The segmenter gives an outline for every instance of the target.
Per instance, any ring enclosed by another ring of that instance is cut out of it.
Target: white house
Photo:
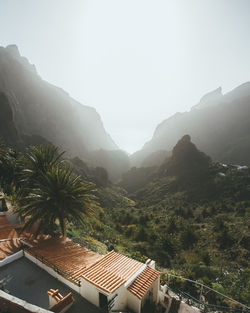
[[[159,278],[161,273],[148,265],[137,261],[112,251],[106,255],[84,271],[81,276],[81,295],[98,307],[104,307],[108,305],[112,306],[112,310],[122,310],[129,308],[135,312],[140,313],[146,298],[156,303],[158,302],[158,292],[160,284]]]
[[[158,302],[158,294],[160,283],[159,278],[161,273],[154,269],[154,261],[142,263],[113,251],[110,252],[104,256],[102,256],[75,244],[69,240],[64,241],[60,239],[53,238],[42,241],[36,246],[25,252],[25,256],[42,268],[77,292],[83,297],[93,304],[99,307],[115,310],[122,310],[129,308],[136,313],[140,313],[144,304],[147,299],[156,303]],[[63,273],[70,273],[70,277]]]
[[[77,292],[87,300],[98,307],[115,310],[125,310],[127,307],[136,313],[140,313],[143,306],[147,299],[156,303],[158,302],[160,282],[159,279],[160,273],[154,269],[155,262],[151,261],[144,264],[121,254],[112,251],[103,256],[80,246],[68,239],[58,238],[49,238],[40,235],[40,239],[35,240],[32,234],[25,233],[20,239],[14,227],[3,214],[0,218],[0,267],[14,260],[23,256],[23,255],[53,276]],[[22,251],[21,243],[25,243],[27,247]]]

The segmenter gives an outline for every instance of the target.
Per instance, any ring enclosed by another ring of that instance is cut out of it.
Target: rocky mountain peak
[[[5,48],[8,53],[13,57],[16,58],[20,58],[21,56],[18,48],[17,45],[13,44],[6,46],[6,48]]]
[[[192,143],[190,135],[184,135],[177,143],[173,149],[172,153],[172,157],[163,164],[160,171],[168,175],[173,175],[184,179],[192,177],[192,179],[197,179],[201,178],[208,169],[211,159],[204,153],[198,150],[196,146]]]
[[[222,87],[220,87],[216,89],[210,92],[209,92],[202,97],[197,105],[193,106],[192,109],[202,109],[206,107],[212,106],[217,104],[222,100],[223,96],[222,91]]]
[[[6,62],[7,60],[12,63],[17,63],[23,67],[26,69],[24,70],[28,70],[36,74],[37,74],[36,68],[34,64],[31,64],[27,58],[22,56],[20,53],[18,48],[17,45],[13,44],[12,44],[5,47],[1,47],[0,52],[3,52],[4,58]]]

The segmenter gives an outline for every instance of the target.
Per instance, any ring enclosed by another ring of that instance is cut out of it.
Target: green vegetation
[[[86,163],[76,158],[70,161],[75,173],[68,170],[68,162],[62,160],[55,149],[55,158],[44,158],[49,160],[42,175],[39,170],[33,177],[35,167],[31,167],[30,155],[17,154],[12,151],[0,155],[11,157],[15,170],[1,176],[1,187],[18,197],[22,195],[21,210],[41,207],[44,215],[44,220],[49,221],[46,211],[49,207],[55,215],[53,223],[60,220],[56,214],[60,204],[60,199],[64,199],[66,205],[69,194],[74,194],[67,184],[72,185],[75,175],[81,175],[87,188],[86,194],[96,194],[103,210],[97,210],[96,216],[84,216],[85,225],[79,224],[80,217],[68,218],[67,235],[77,242],[101,253],[114,249],[143,262],[148,258],[154,259],[162,272],[173,272],[178,275],[198,281],[245,304],[250,304],[250,272],[248,268],[250,253],[250,168],[239,169],[235,166],[212,163],[209,157],[197,150],[190,140],[190,136],[186,136],[179,141],[170,158],[166,160],[160,168],[147,169],[149,168],[133,169],[123,176],[125,181],[121,182],[120,186],[111,184],[108,179],[107,172],[102,168],[89,167]],[[194,295],[199,294],[199,289],[179,281],[171,283]],[[55,190],[58,202],[53,202],[49,205],[42,206],[37,199],[49,199],[54,197],[47,190]],[[20,177],[28,188],[32,188],[32,192],[27,195],[25,189],[19,186]],[[219,299],[210,297],[213,303],[228,304]],[[27,214],[37,219],[36,213],[31,210]],[[26,183],[32,176],[34,180],[31,187]],[[91,196],[88,203],[93,203],[97,206],[95,198]],[[31,155],[39,151],[34,148],[30,148]],[[168,277],[163,274],[162,283]],[[25,171],[20,164],[26,164]],[[80,202],[85,200],[79,196]],[[2,160],[0,166],[5,166]],[[128,186],[127,191],[122,187]],[[66,182],[66,186],[60,182]],[[92,183],[96,184],[96,190]]]
[[[22,230],[28,229],[37,223],[36,236],[41,232],[54,235],[58,229],[58,223],[62,234],[66,237],[66,224],[70,222],[76,225],[86,222],[88,216],[93,216],[99,207],[94,194],[96,191],[94,184],[83,180],[75,174],[66,161],[62,159],[62,153],[58,154],[58,148],[51,146],[30,147],[27,153],[23,154],[19,154],[19,158],[14,158],[12,150],[10,150],[1,145],[1,169],[5,170],[1,176],[1,185],[5,186],[4,191],[13,195],[17,204],[15,212],[26,221]]]
[[[142,187],[135,184],[135,175],[148,178],[148,169],[143,173],[143,167],[139,170],[134,169],[124,175],[125,181],[120,182],[122,186],[130,185],[129,194],[123,192],[123,196],[134,200],[133,206],[120,203],[115,210],[111,200],[109,206],[105,204],[104,209],[107,214],[105,224],[113,225],[113,231],[118,233],[115,246],[136,254],[154,259],[164,272],[173,270],[184,277],[199,281],[213,288],[221,287],[224,293],[246,304],[250,303],[250,273],[248,269],[250,253],[250,217],[250,168],[240,169],[234,166],[212,163],[209,157],[197,150],[191,142],[189,136],[185,136],[178,143],[173,151],[172,157],[165,162],[151,177],[150,181],[144,183]],[[192,288],[187,285],[185,290],[191,292]]]

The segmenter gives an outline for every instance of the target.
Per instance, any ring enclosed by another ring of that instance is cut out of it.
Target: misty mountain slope
[[[34,65],[31,65],[26,58],[20,56],[18,49],[14,44],[5,48],[0,47],[0,92],[6,98],[12,112],[12,125],[17,132],[18,142],[22,139],[25,144],[36,143],[36,139],[43,137],[45,142],[51,142],[67,152],[70,157],[78,156],[82,159],[93,162],[96,161],[94,165],[99,166],[98,157],[93,158],[94,151],[105,150],[109,150],[109,155],[116,154],[117,146],[105,130],[103,124],[99,115],[94,108],[83,105],[72,98],[63,90],[43,80],[37,73]],[[14,144],[13,138],[9,138],[8,132],[1,131],[0,136],[3,136],[6,142]],[[121,169],[124,165],[116,164],[115,175],[110,173],[112,177],[120,176]],[[106,163],[102,161],[102,166],[111,168],[110,163],[113,163],[113,157],[109,160],[107,156]],[[1,109],[1,118],[5,119],[5,111]],[[128,156],[122,151],[126,160],[126,165],[128,162]]]
[[[19,136],[13,120],[14,119],[12,110],[9,102],[7,97],[2,93],[0,93],[0,132],[1,136],[6,139],[5,140],[6,144],[11,146],[15,145],[16,146],[20,146],[21,144],[21,140]]]
[[[83,105],[74,100],[65,92],[61,89],[54,86],[41,79],[36,72],[35,68],[25,58],[21,57],[16,46],[7,46],[9,47],[0,49],[0,91],[6,94],[10,102],[14,115],[14,119],[18,132],[24,134],[36,134],[44,137],[48,140],[62,147],[73,154],[81,154],[86,150],[93,150],[102,148],[110,150],[118,148],[106,132],[102,124],[100,117],[94,109]]]
[[[248,82],[222,96],[221,87],[206,95],[200,100],[199,104],[193,107],[189,112],[181,113],[177,113],[157,126],[152,139],[144,145],[142,149],[131,156],[131,161],[133,165],[140,166],[145,158],[159,150],[166,150],[170,151],[179,138],[188,133],[199,149],[211,156],[213,160],[229,163],[250,164],[250,83]]]

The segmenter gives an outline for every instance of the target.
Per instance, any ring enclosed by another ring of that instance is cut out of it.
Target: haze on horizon
[[[170,1],[158,0],[73,0],[36,0],[0,0],[0,47],[16,43],[22,55],[28,58],[30,62],[35,64],[39,74],[42,78],[64,89],[74,98],[85,104],[96,108],[102,119],[106,129],[118,145],[123,149],[131,153],[141,148],[152,136],[156,126],[162,121],[176,112],[188,111],[206,93],[220,86],[226,92],[245,82],[250,80],[250,42],[249,38],[250,20],[250,0],[174,0]]]

